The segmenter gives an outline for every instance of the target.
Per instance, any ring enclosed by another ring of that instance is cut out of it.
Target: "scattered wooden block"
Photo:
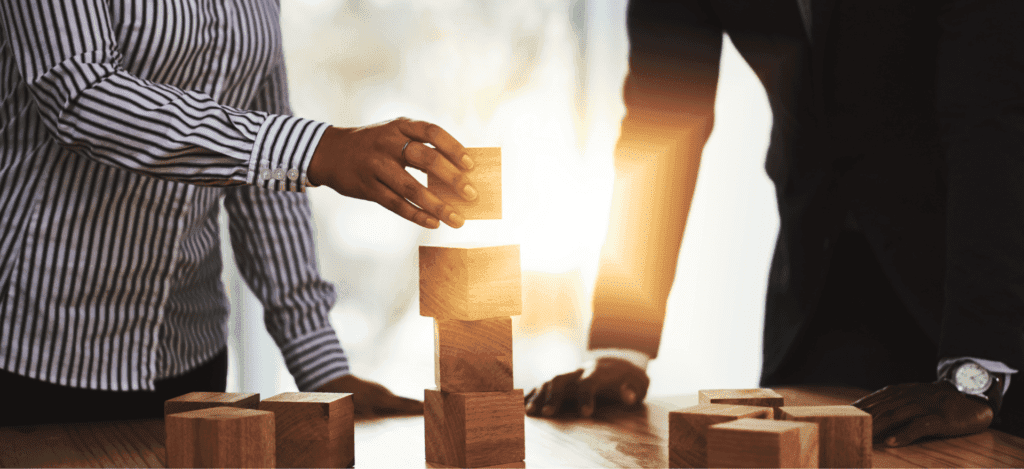
[[[698,402],[702,404],[710,404],[712,403],[768,407],[777,408],[785,405],[783,396],[770,389],[726,389],[722,390],[703,390],[699,391]]]
[[[678,467],[699,468],[708,467],[706,437],[708,428],[713,425],[743,418],[772,419],[773,415],[773,409],[765,407],[721,404],[700,404],[669,412],[669,457],[670,467]]]
[[[165,417],[167,463],[169,467],[199,468],[204,467],[227,467],[262,468],[275,466],[275,419],[273,413],[258,410],[229,407],[214,407],[170,414]]]
[[[787,468],[818,468],[818,429],[815,423],[759,419],[741,419],[710,426],[707,435],[707,460],[709,468],[760,468],[764,467]]]
[[[847,467],[872,467],[872,418],[870,414],[852,406],[844,405],[842,406],[786,406],[779,409],[779,419],[784,420],[816,423],[818,427],[819,441],[819,465],[824,468]]]
[[[512,331],[511,318],[504,317],[472,321],[466,321],[443,319],[435,319],[435,379],[439,390],[447,392],[478,392],[513,391],[512,352]]]
[[[212,392],[193,392],[165,401],[164,415],[214,407],[229,407],[257,409],[259,405],[260,397],[258,393],[234,393]]]
[[[482,467],[517,463],[525,459],[525,434],[524,423],[525,415],[523,391],[519,389],[507,392],[448,393],[426,388],[424,403],[425,439],[426,462],[459,467]]]
[[[472,248],[457,248],[426,246],[419,246],[420,315],[440,319],[455,319],[468,321],[510,316],[522,314],[522,301],[520,255],[518,244],[503,246]]]
[[[348,393],[304,393],[292,392],[277,395],[261,402],[259,409],[272,412],[276,417],[276,435],[277,467],[328,467],[333,468],[352,467],[354,463],[354,436],[352,395]]]
[[[428,189],[444,201],[452,206],[468,220],[473,219],[502,219],[502,195],[501,148],[467,148],[467,153],[474,162],[474,167],[464,173],[478,193],[478,198],[473,201],[466,201],[452,188],[433,175],[428,173]]]

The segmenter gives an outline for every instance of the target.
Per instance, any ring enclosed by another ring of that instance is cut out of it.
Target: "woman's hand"
[[[462,145],[439,126],[421,121],[399,118],[391,121],[358,128],[327,128],[317,147],[307,169],[307,178],[311,184],[328,186],[343,195],[375,202],[403,217],[426,228],[439,228],[439,219],[455,228],[461,227],[466,219],[454,209],[437,197],[406,171],[405,167],[413,167],[436,176],[452,187],[467,200],[475,200],[478,194],[461,171],[471,169],[473,164]]]

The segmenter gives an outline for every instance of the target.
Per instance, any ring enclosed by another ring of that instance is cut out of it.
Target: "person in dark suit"
[[[924,438],[973,433],[991,425],[1022,435],[1021,385],[1008,386],[1013,374],[1024,366],[1024,40],[1017,21],[1024,16],[1024,4],[1012,1],[860,0],[632,0],[627,15],[630,45],[629,72],[624,85],[625,116],[617,146],[613,211],[596,286],[589,348],[601,352],[591,365],[556,377],[527,394],[527,412],[532,415],[590,414],[603,403],[631,405],[643,401],[649,381],[644,363],[657,355],[665,311],[703,147],[711,131],[723,32],[729,37],[765,87],[774,117],[765,168],[775,186],[781,224],[768,281],[761,386],[812,384],[855,386],[877,391],[854,404],[873,414],[875,439],[897,447]]]

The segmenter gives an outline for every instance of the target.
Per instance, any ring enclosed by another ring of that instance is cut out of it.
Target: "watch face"
[[[954,376],[954,381],[957,387],[963,392],[970,394],[982,394],[988,389],[991,383],[991,378],[989,373],[986,369],[975,363],[968,362],[959,366],[956,370]]]

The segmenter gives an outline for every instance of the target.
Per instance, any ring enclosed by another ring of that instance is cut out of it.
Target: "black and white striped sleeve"
[[[49,133],[65,148],[106,164],[163,179],[202,185],[232,185],[253,184],[275,189],[304,191],[305,167],[327,124],[294,117],[242,110],[218,104],[207,94],[143,80],[123,70],[106,0],[5,0],[0,3],[0,19],[18,69]]]
[[[349,373],[348,360],[327,317],[335,299],[333,286],[321,278],[317,269],[308,201],[304,194],[270,190],[253,186],[227,188],[224,205],[229,217],[229,229],[232,248],[241,275],[264,306],[264,320],[268,331],[280,349],[286,364],[301,391],[312,391],[327,382]]]
[[[263,304],[266,327],[280,349],[286,364],[301,391],[313,391],[329,381],[349,373],[348,360],[327,317],[335,299],[333,286],[320,277],[316,261],[310,210],[306,194],[268,190],[261,187],[244,186],[227,188],[224,203],[229,219],[229,229],[232,248],[241,275]],[[251,107],[271,114],[285,115],[290,113],[285,71],[282,63],[265,79]]]

